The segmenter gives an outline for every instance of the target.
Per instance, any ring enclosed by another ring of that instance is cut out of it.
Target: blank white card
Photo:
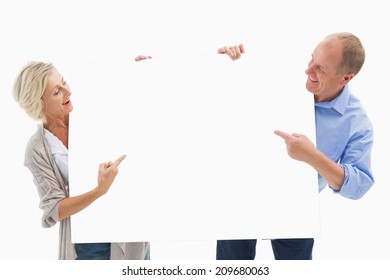
[[[273,134],[275,129],[306,134],[315,144],[315,131],[313,95],[306,90],[304,73],[309,53],[287,53],[245,54],[240,60],[232,61],[225,55],[208,55],[158,58],[137,62],[133,60],[74,64],[71,85],[74,109],[70,119],[69,168],[71,196],[96,188],[99,163],[116,159],[123,154],[128,155],[120,166],[120,171],[109,192],[83,211],[72,217],[72,242],[110,241],[115,242],[138,241],[204,240],[255,238],[283,238],[316,237],[319,233],[319,212],[317,174],[311,167],[288,156],[284,140]]]

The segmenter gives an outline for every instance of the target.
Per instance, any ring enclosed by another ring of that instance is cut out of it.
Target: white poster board
[[[319,233],[319,215],[317,173],[304,163],[293,160],[287,155],[284,140],[273,134],[274,130],[303,133],[315,142],[315,133],[313,97],[305,88],[305,69],[310,53],[286,53],[246,54],[239,60],[232,62],[225,54],[173,57],[159,57],[140,62],[126,61],[79,63],[73,66],[71,85],[74,110],[71,114],[69,150],[70,187],[72,196],[91,190],[97,185],[98,163],[116,159],[124,153],[127,157],[120,166],[120,171],[110,191],[83,211],[72,217],[72,242],[110,241],[115,242],[138,241],[203,240],[258,238],[316,237]]]

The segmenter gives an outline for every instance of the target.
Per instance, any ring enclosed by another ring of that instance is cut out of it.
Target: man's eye
[[[324,73],[324,72],[321,67],[317,67],[317,69],[319,72]]]

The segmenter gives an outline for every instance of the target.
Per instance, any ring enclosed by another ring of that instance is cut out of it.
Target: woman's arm
[[[103,163],[99,165],[98,180],[98,186],[92,190],[83,194],[77,196],[66,198],[60,201],[59,206],[59,219],[60,221],[73,215],[79,212],[87,207],[96,200],[100,197],[107,193],[111,186],[115,178],[119,171],[118,168],[119,164],[123,161],[126,156],[124,154],[114,162]]]

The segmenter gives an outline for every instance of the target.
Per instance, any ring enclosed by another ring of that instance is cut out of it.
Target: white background
[[[350,84],[351,88],[364,104],[374,125],[375,133],[375,144],[373,154],[373,168],[376,184],[364,198],[358,201],[351,201],[337,196],[326,190],[320,194],[320,206],[322,237],[316,240],[314,251],[314,259],[388,259],[389,244],[387,238],[390,232],[387,224],[389,181],[385,167],[390,154],[385,140],[389,110],[385,107],[388,93],[387,82],[387,66],[389,62],[388,16],[383,1],[287,1],[249,1],[53,1],[1,1],[0,8],[1,49],[0,56],[0,117],[2,132],[0,151],[2,158],[0,163],[2,193],[0,197],[2,223],[0,259],[57,259],[58,228],[44,229],[40,227],[41,212],[38,208],[38,197],[29,171],[23,167],[24,149],[27,140],[35,130],[35,123],[28,118],[12,99],[11,92],[12,83],[19,69],[29,60],[43,60],[53,62],[65,77],[71,77],[71,64],[76,61],[98,61],[132,59],[139,54],[149,54],[156,57],[173,55],[213,54],[219,46],[243,43],[247,46],[247,52],[311,51],[322,38],[331,32],[350,31],[359,36],[364,44],[367,52],[367,59],[362,71]],[[268,241],[261,241],[258,247],[258,259],[272,259]],[[214,244],[197,244],[192,258],[203,258],[202,252],[213,249]],[[281,65],[277,74],[282,82],[288,76]],[[171,258],[180,258],[180,250],[184,247],[179,245]],[[167,249],[173,249],[170,243]]]

